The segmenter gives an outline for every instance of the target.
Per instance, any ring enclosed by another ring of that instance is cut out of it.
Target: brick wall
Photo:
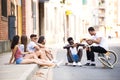
[[[26,10],[25,5],[26,7],[25,3],[26,5],[25,1],[27,0],[22,0],[22,34],[26,34]]]
[[[8,40],[8,16],[7,18],[2,16],[1,13],[2,9],[1,11],[1,0],[0,1],[0,40]],[[7,0],[7,14],[9,17],[10,13],[10,9],[11,11],[10,6],[10,0]]]
[[[1,53],[5,52],[10,51],[10,41],[8,39],[8,17],[3,17],[2,14],[1,10],[2,12],[1,7],[1,0],[0,1],[0,53]],[[11,6],[10,0],[7,0],[7,16],[9,16],[11,11],[11,8],[10,10]]]

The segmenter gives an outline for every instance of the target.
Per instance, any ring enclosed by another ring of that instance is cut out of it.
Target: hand
[[[93,43],[94,42],[90,39],[88,39],[87,41],[86,39],[87,44],[92,45]]]
[[[82,38],[80,41],[81,44],[82,42],[87,40],[87,38]]]
[[[77,47],[78,43],[76,43],[72,45],[73,47]]]
[[[9,65],[13,63],[5,63],[5,65]]]

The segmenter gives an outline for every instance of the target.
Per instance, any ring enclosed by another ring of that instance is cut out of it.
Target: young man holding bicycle
[[[96,31],[93,27],[89,27],[88,30],[89,34],[91,35],[92,39],[82,39],[84,40],[89,44],[90,43],[92,43],[90,42],[97,44],[94,46],[89,47],[86,51],[87,53],[87,64],[86,62],[85,66],[96,66],[95,61],[95,59],[94,52],[101,53],[107,53],[108,47],[107,41],[106,41],[105,37],[104,37],[100,34],[96,32]]]

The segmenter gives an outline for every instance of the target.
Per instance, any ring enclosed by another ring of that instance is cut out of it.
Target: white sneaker
[[[81,67],[82,66],[81,62],[78,62],[77,65]]]
[[[76,62],[72,62],[74,63],[71,65],[76,66]]]

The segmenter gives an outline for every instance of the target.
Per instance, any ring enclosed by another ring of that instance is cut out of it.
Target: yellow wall
[[[18,17],[17,15],[18,19],[18,35],[20,35],[21,37],[22,33],[22,9],[21,4],[21,0],[19,0],[18,3]]]

